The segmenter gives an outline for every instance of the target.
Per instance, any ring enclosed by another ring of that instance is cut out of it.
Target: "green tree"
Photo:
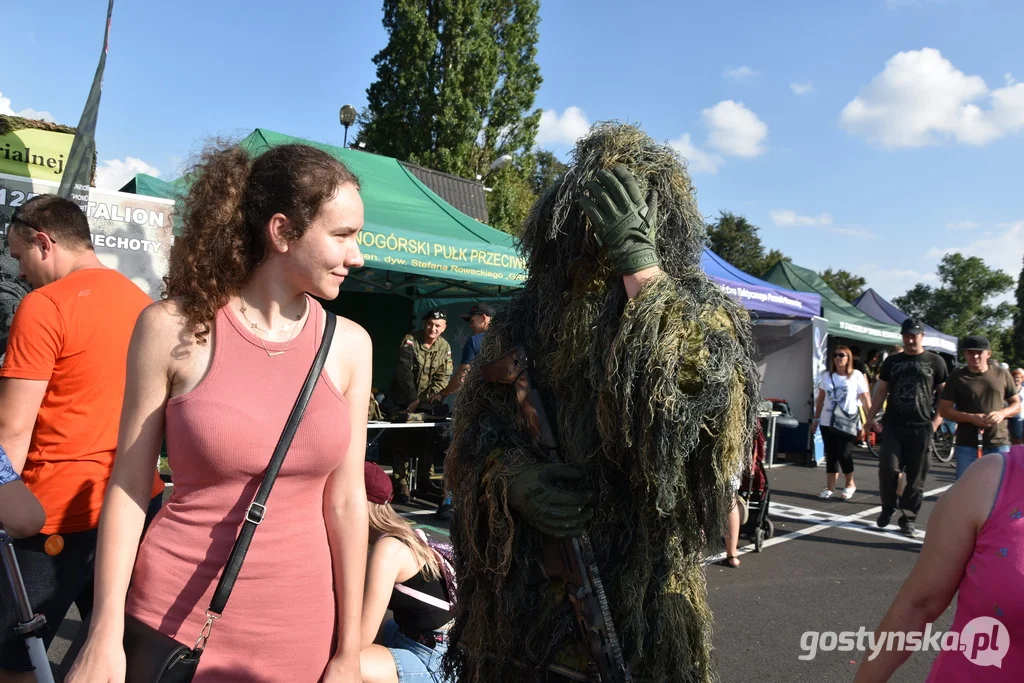
[[[904,295],[893,300],[894,305],[907,313],[948,334],[961,338],[973,334],[985,334],[993,344],[993,353],[1001,360],[1014,349],[1008,347],[1005,332],[1008,321],[1019,313],[1017,307],[1007,302],[992,303],[992,299],[1008,293],[1015,283],[1013,277],[999,270],[988,267],[980,257],[965,257],[957,252],[944,256],[937,269],[939,286],[933,287],[919,283]]]
[[[378,78],[367,90],[368,105],[361,114],[357,141],[366,143],[367,150],[465,177],[485,176],[494,160],[507,153],[516,159],[515,166],[489,176],[488,204],[494,226],[510,232],[518,231],[527,213],[521,208],[523,182],[528,184],[536,165],[532,154],[541,112],[531,111],[542,80],[536,58],[539,18],[539,0],[384,0],[384,26],[390,36],[387,45],[374,58]]]
[[[1014,314],[1012,332],[1012,345],[1014,352],[1013,356],[1016,365],[1020,365],[1024,364],[1024,269],[1023,267],[1018,281],[1016,291],[1016,302],[1017,310]]]
[[[792,262],[791,258],[785,255],[780,251],[776,249],[771,249],[764,257],[762,267],[759,273],[755,273],[759,276],[762,276],[768,272],[774,266],[781,261],[785,261]]]
[[[822,279],[842,298],[850,303],[862,294],[867,283],[864,278],[856,275],[845,270],[833,270],[829,268],[821,274]]]
[[[546,150],[538,150],[535,154],[535,168],[531,180],[532,189],[535,195],[539,195],[549,187],[563,174],[568,170],[568,166],[557,158],[554,153]]]
[[[774,249],[766,253],[758,233],[759,229],[743,216],[739,216],[727,211],[721,211],[717,221],[707,226],[709,248],[729,263],[747,273],[759,277],[765,273],[780,260],[790,260],[781,252]]]

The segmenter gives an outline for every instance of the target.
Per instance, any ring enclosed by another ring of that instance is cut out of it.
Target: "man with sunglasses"
[[[1010,440],[1007,419],[1016,415],[1020,408],[1020,398],[1013,378],[1008,370],[990,362],[991,352],[989,340],[982,336],[970,336],[965,339],[963,346],[967,365],[954,371],[941,396],[939,409],[942,416],[957,423],[954,453],[956,460],[956,479],[960,478],[966,470],[978,457],[979,442],[984,454],[1010,452]]]
[[[919,321],[909,318],[902,324],[903,352],[890,356],[884,361],[872,397],[868,428],[875,429],[875,416],[885,406],[879,469],[879,480],[882,511],[877,521],[878,528],[886,528],[898,506],[902,513],[898,523],[903,535],[916,538],[915,522],[923,500],[924,484],[928,470],[933,434],[943,420],[934,409],[936,394],[940,395],[948,373],[946,365],[939,355],[923,348],[924,328]],[[902,494],[896,495],[901,471],[906,479]]]
[[[74,202],[52,195],[41,195],[26,202],[13,214],[6,238],[11,256],[19,262],[20,275],[35,289],[22,298],[14,318],[0,375],[0,439],[15,472],[45,509],[45,524],[39,533],[14,543],[31,602],[48,619],[43,641],[48,646],[73,601],[84,616],[90,612],[98,520],[115,457],[125,384],[128,347],[137,317],[153,300],[120,272],[105,267],[94,252],[87,218]],[[12,600],[0,600],[0,682],[34,680],[24,643],[12,633],[17,618]],[[157,473],[154,452],[150,517],[159,507],[164,487]]]
[[[442,336],[447,324],[447,313],[442,310],[432,310],[423,315],[424,328],[404,336],[399,349],[398,362],[391,386],[386,409],[392,415],[421,412],[432,403],[441,403],[437,395],[448,386],[453,370],[453,363],[450,345]],[[419,492],[440,496],[441,488],[433,485],[430,478],[435,452],[443,452],[435,429],[427,439],[415,430],[397,430],[381,445],[390,449],[392,460],[396,503],[407,503],[411,495],[409,483],[409,460],[414,455],[419,455],[417,478]]]

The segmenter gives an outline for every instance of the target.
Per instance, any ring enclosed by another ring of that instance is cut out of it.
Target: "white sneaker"
[[[856,487],[846,488],[842,489],[841,493],[841,497],[845,500],[849,500],[853,496],[856,491]]]
[[[819,498],[823,499],[827,499],[831,498],[834,494],[834,492],[830,490],[826,489],[819,494]]]

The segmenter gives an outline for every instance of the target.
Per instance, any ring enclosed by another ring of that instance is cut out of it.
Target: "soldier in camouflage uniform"
[[[424,316],[424,328],[404,336],[400,347],[398,362],[390,389],[389,406],[392,415],[421,412],[426,408],[430,398],[436,396],[448,385],[453,369],[450,344],[441,336],[446,327],[446,313],[435,309]],[[440,489],[431,483],[434,456],[443,451],[438,435],[434,429],[427,438],[418,430],[394,430],[388,439],[394,470],[395,502],[408,502],[410,492],[408,476],[410,456],[418,455],[418,487],[421,492],[440,494]]]

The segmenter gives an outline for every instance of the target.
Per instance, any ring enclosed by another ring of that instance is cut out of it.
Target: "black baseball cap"
[[[495,310],[491,305],[484,303],[473,305],[468,312],[460,316],[462,319],[468,321],[473,315],[486,315],[493,318],[497,312]]]
[[[979,335],[975,335],[965,338],[962,348],[965,350],[976,350],[981,351],[986,350],[990,350],[990,342],[986,337]]]
[[[425,321],[430,320],[446,320],[447,316],[446,312],[443,310],[430,310],[421,318]]]
[[[914,318],[908,318],[902,323],[901,334],[908,334],[912,335],[923,334],[924,330],[922,323],[918,320]]]

